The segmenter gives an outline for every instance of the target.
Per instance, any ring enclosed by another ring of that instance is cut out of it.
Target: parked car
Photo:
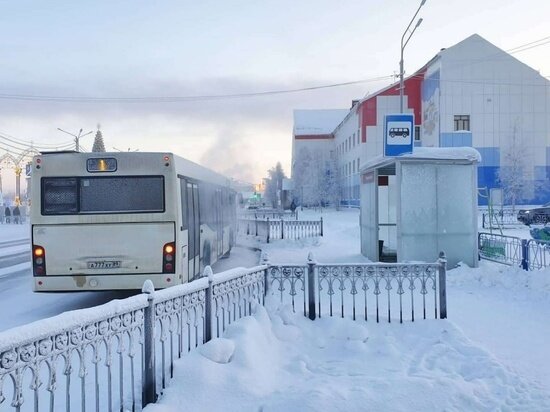
[[[526,225],[534,224],[545,224],[550,222],[550,203],[547,203],[542,206],[537,208],[519,210],[517,218],[518,220]]]

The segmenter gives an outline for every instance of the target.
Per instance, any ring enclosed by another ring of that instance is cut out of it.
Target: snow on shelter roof
[[[380,167],[398,161],[405,160],[422,161],[422,160],[430,162],[439,160],[450,161],[460,161],[468,163],[477,163],[481,162],[481,154],[475,149],[471,147],[415,147],[412,154],[406,154],[395,157],[385,157],[380,155],[361,165],[360,172],[362,172]]]
[[[319,110],[294,110],[294,135],[319,135],[332,134],[335,129],[341,122],[349,112],[349,109],[321,109]]]

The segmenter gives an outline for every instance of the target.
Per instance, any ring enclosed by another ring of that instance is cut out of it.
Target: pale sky
[[[400,39],[421,0],[382,0],[176,1],[59,1],[1,0],[0,5],[0,96],[13,95],[80,97],[162,97],[235,94],[297,88],[345,82],[391,75],[398,72]],[[94,130],[100,122],[107,149],[138,149],[142,151],[170,151],[236,178],[257,183],[278,160],[289,175],[290,167],[293,109],[348,108],[352,100],[388,85],[390,80],[328,89],[263,97],[159,103],[25,101],[0,98],[0,132],[37,143],[67,142],[71,137],[55,130],[59,127],[73,132]],[[410,75],[444,47],[450,47],[475,32],[505,50],[550,36],[550,0],[428,0],[418,15],[424,19],[405,51],[405,69]],[[550,76],[550,43],[513,55],[546,76]],[[82,139],[81,144],[90,151],[94,138],[90,135]],[[0,139],[0,156],[5,152]]]

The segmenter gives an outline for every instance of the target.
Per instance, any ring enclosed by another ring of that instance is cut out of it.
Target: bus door
[[[189,257],[188,262],[189,280],[192,280],[200,274],[200,232],[199,209],[199,197],[198,184],[187,182],[187,193],[186,204],[188,220],[188,237]]]
[[[222,212],[224,207],[223,202],[222,190],[217,188],[216,193],[216,219],[217,251],[218,257],[222,255],[224,250],[223,246],[223,231],[224,225]]]

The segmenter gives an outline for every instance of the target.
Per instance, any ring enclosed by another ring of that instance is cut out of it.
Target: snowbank
[[[208,351],[201,350],[190,353],[176,363],[175,377],[158,404],[147,406],[146,412],[163,412],[184,410],[236,411],[342,411],[377,410],[392,411],[415,410],[544,410],[550,408],[550,395],[504,366],[486,351],[473,344],[451,323],[446,321],[426,321],[401,325],[369,324],[336,318],[320,319],[312,322],[300,315],[292,313],[288,307],[257,308],[254,316],[243,319],[230,326],[224,338],[212,342]]]

